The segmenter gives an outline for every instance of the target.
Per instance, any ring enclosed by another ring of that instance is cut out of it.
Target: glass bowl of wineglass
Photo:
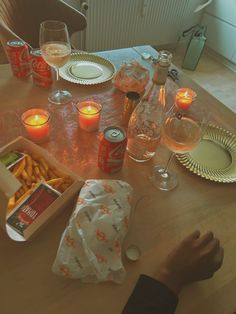
[[[196,98],[196,95],[189,88],[187,94],[183,94],[183,100],[180,96],[184,89],[178,89],[176,92],[174,105],[165,113],[162,124],[161,131],[161,143],[170,150],[171,154],[165,166],[155,165],[150,179],[154,186],[161,190],[169,191],[176,187],[179,182],[175,173],[168,169],[175,154],[180,154],[188,152],[197,147],[201,139],[208,121],[208,113],[197,102],[193,102],[193,97]],[[190,103],[186,106],[186,102]]]
[[[71,48],[68,30],[66,24],[60,21],[52,20],[47,21],[43,21],[40,25],[39,43],[43,58],[56,72],[56,81],[60,80],[59,79],[59,68],[66,64],[70,57],[71,52]],[[72,97],[71,93],[65,90],[58,89],[53,91],[49,94],[48,100],[52,103],[58,105],[65,104],[71,101]]]

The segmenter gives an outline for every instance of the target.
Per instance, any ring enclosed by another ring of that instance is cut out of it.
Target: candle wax
[[[80,128],[81,128],[86,131],[92,131],[97,130],[99,126],[100,116],[100,110],[95,106],[91,104],[85,104],[85,105],[79,108],[79,120]]]
[[[48,137],[49,131],[48,116],[41,114],[36,114],[26,117],[24,120],[25,127],[29,136],[32,140],[39,141],[43,140],[44,139]]]
[[[181,109],[185,110],[191,105],[193,100],[192,96],[193,95],[189,93],[188,89],[182,89],[182,90],[177,92],[176,97],[176,105],[180,107]]]

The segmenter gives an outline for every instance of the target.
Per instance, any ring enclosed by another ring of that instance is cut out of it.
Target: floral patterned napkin
[[[121,258],[121,251],[122,243],[128,229],[132,188],[128,183],[118,180],[87,180],[81,191],[77,201],[76,207],[62,236],[55,261],[52,267],[54,273],[70,278],[78,278],[85,282],[113,281],[120,284],[124,279],[125,273]]]

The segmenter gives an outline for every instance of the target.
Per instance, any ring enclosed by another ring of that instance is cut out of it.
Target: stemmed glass
[[[66,64],[70,57],[71,51],[70,41],[67,27],[65,23],[59,21],[53,20],[49,20],[41,23],[40,26],[39,43],[43,58],[46,62],[55,69],[56,75],[56,80],[58,83],[59,77],[59,68]],[[65,90],[54,90],[49,94],[48,100],[52,103],[58,105],[65,104],[71,101],[72,97],[71,93]]]
[[[175,173],[169,170],[169,167],[176,153],[182,154],[190,151],[197,147],[201,139],[208,121],[208,114],[196,102],[192,102],[194,94],[187,94],[188,102],[188,106],[186,106],[186,94],[181,103],[179,96],[183,91],[179,89],[176,93],[175,98],[175,103],[164,116],[161,129],[161,141],[171,152],[170,156],[165,166],[159,166],[161,165],[154,166],[153,172],[150,179],[154,186],[161,190],[169,191],[176,187],[179,182]]]

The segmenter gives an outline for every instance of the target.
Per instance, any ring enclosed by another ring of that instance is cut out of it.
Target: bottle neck
[[[153,77],[153,83],[157,85],[165,85],[167,79],[168,71],[169,66],[163,66],[159,64],[157,64],[155,70]]]

